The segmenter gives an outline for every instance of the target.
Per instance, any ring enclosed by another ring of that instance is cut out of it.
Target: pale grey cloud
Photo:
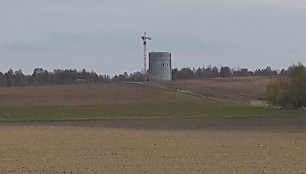
[[[306,2],[299,0],[222,0],[218,1],[212,0],[153,0],[149,1],[137,0],[86,0],[48,0],[44,1],[38,0],[1,0],[0,5],[0,61],[0,71],[5,71],[9,68],[21,68],[28,73],[38,66],[51,70],[55,68],[72,68],[94,70],[100,73],[114,74],[126,71],[130,72],[140,70],[142,66],[142,48],[140,36],[146,30],[153,38],[149,45],[149,50],[162,51],[173,51],[174,67],[212,65],[228,65],[236,67],[262,68],[268,65],[278,68],[282,68],[298,62],[306,63],[306,12],[305,8]]]

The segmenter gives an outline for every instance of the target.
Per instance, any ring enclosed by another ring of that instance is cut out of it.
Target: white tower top
[[[147,36],[147,34],[148,33],[144,32],[144,35],[141,37],[144,43],[145,46],[147,44],[147,40],[152,40],[152,38]]]

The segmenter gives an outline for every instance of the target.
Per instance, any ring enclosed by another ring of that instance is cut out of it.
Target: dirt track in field
[[[167,82],[149,82],[144,84],[140,83],[112,83],[108,84],[60,85],[38,86],[14,87],[0,87],[0,107],[17,107],[40,106],[96,106],[119,105],[148,104],[171,102],[171,98],[161,99],[157,100],[156,96],[160,96],[163,91],[172,90],[185,90],[195,92],[202,95],[241,102],[256,100],[262,100],[264,97],[264,92],[268,83],[275,79],[271,77],[242,77],[240,78],[217,78],[209,79],[183,80]]]
[[[230,78],[219,78],[203,79],[185,80],[181,80],[159,83],[152,83],[152,85],[160,86],[174,89],[178,89],[190,91],[207,96],[230,100],[231,101],[246,102],[251,102],[255,100],[264,100],[265,96],[265,91],[268,84],[276,79],[275,77],[234,77]]]
[[[272,119],[225,119],[215,120],[193,119],[177,119],[173,120],[154,119],[150,120],[117,120],[95,121],[38,122],[0,122],[0,173],[112,173],[129,173],[133,174],[138,173],[144,174],[149,173],[240,173],[301,173],[306,173],[306,120],[282,119],[278,120]]]

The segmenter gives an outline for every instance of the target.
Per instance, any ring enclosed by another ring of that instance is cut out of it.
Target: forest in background
[[[15,86],[38,85],[61,84],[86,83],[97,83],[120,82],[128,81],[135,82],[140,82],[145,80],[143,72],[136,72],[128,74],[127,72],[110,77],[109,75],[100,75],[93,71],[90,72],[84,69],[80,71],[73,69],[66,69],[64,70],[56,69],[51,72],[41,68],[37,68],[32,72],[34,73],[26,75],[20,69],[15,71],[11,69],[7,72],[4,73],[0,72],[0,86]],[[264,69],[256,69],[255,71],[251,71],[246,68],[233,69],[227,66],[223,66],[219,68],[215,66],[210,66],[204,67],[199,68],[184,68],[178,69],[176,68],[172,70],[172,76],[173,80],[188,79],[210,78],[227,77],[235,77],[258,76],[281,76],[285,75],[289,73],[289,69],[285,70],[285,69],[279,70],[281,71],[274,70],[269,66]]]

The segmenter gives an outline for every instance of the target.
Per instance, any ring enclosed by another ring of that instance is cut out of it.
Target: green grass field
[[[104,102],[102,104],[80,105],[31,105],[9,106],[0,106],[0,121],[19,121],[42,120],[75,120],[98,119],[117,119],[140,118],[225,118],[248,117],[285,117],[289,116],[296,117],[306,116],[306,111],[302,109],[298,110],[286,110],[268,107],[254,106],[247,104],[230,102],[201,96],[195,94],[175,91],[162,90],[160,91],[149,91],[144,94],[145,99],[141,102],[119,102],[122,100],[138,100],[138,98],[131,95],[116,98],[117,103],[113,102],[108,103],[107,100],[111,100],[111,98],[103,98]]]

